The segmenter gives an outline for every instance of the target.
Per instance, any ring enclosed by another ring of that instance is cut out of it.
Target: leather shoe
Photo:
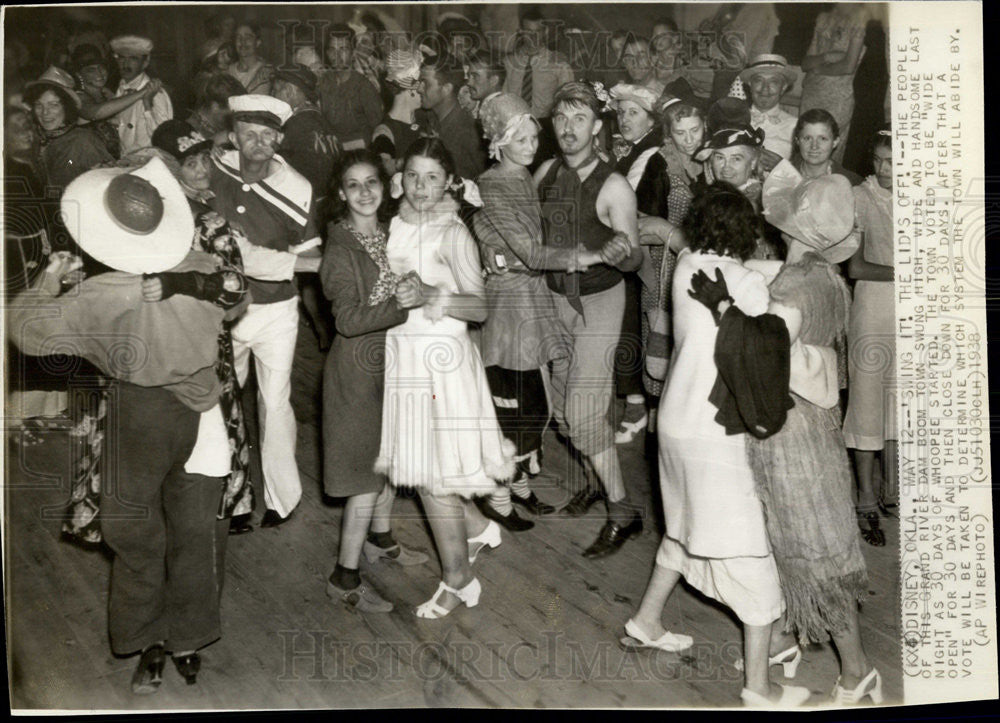
[[[589,487],[586,487],[576,494],[561,511],[564,514],[571,517],[579,517],[586,514],[592,505],[604,498],[603,492]]]
[[[528,498],[523,498],[512,492],[511,498],[512,502],[523,507],[530,512],[539,516],[552,514],[556,511],[555,507],[540,500],[532,490]]]
[[[291,516],[281,517],[274,509],[267,509],[261,521],[260,526],[262,528],[268,528],[277,527],[283,524],[289,520]]]
[[[504,515],[492,507],[488,501],[478,502],[478,506],[484,517],[488,519],[496,522],[506,529],[512,532],[526,531],[534,527],[535,523],[531,520],[527,520],[518,516],[516,511],[512,509],[508,515]]]
[[[131,689],[134,694],[145,695],[155,693],[159,688],[163,679],[163,671],[166,658],[163,644],[156,644],[143,651],[131,681]]]
[[[622,525],[608,520],[600,532],[594,543],[583,552],[583,556],[590,559],[599,559],[617,552],[625,543],[628,539],[641,533],[643,526],[641,516],[637,513],[627,525]]]
[[[250,513],[237,515],[230,518],[229,533],[231,535],[239,535],[253,532],[253,527],[250,521]]]
[[[197,676],[200,669],[200,655],[196,652],[180,656],[172,655],[172,660],[178,672],[185,680],[188,685],[195,685]]]

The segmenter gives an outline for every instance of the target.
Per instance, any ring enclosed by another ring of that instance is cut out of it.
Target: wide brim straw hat
[[[160,158],[154,156],[144,166],[137,168],[100,168],[83,173],[68,185],[61,200],[61,209],[67,228],[82,250],[100,262],[116,270],[134,274],[159,273],[177,266],[191,249],[195,226],[189,203],[180,185]]]
[[[37,80],[26,83],[24,88],[25,94],[34,88],[36,93],[45,88],[53,88],[68,94],[78,110],[82,105],[82,101],[75,89],[75,83],[73,77],[66,71],[56,66],[50,66]]]
[[[838,174],[828,174],[812,179],[804,179],[790,161],[784,160],[773,169],[763,184],[762,197],[763,215],[768,222],[792,238],[788,253],[789,260],[800,258],[805,251],[812,250],[831,263],[840,263],[850,258],[859,247],[859,238],[853,231],[855,217],[853,189],[847,178]]]

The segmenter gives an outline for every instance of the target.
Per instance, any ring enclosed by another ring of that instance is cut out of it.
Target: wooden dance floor
[[[603,506],[595,506],[585,518],[542,517],[532,531],[505,534],[502,546],[482,553],[474,568],[484,587],[480,604],[437,621],[417,620],[412,609],[432,594],[441,575],[429,530],[413,497],[397,498],[394,528],[400,541],[431,553],[431,563],[415,568],[362,562],[362,573],[397,606],[391,614],[358,614],[325,597],[326,578],[334,567],[343,503],[322,497],[317,393],[323,360],[307,327],[300,329],[293,397],[299,421],[298,459],[304,488],[303,501],[291,520],[278,529],[257,529],[251,534],[230,538],[223,601],[223,638],[202,652],[202,670],[195,686],[187,686],[168,661],[161,691],[147,698],[131,695],[129,683],[137,658],[117,659],[109,651],[106,620],[109,561],[104,555],[60,541],[58,518],[68,494],[69,449],[66,430],[44,432],[42,444],[24,449],[8,441],[6,503],[7,632],[14,708],[96,710],[409,707],[671,707],[738,706],[742,675],[731,664],[741,653],[740,627],[725,610],[686,587],[676,589],[663,615],[667,628],[694,636],[695,646],[681,655],[656,651],[624,652],[619,645],[624,625],[640,601],[663,529],[658,487],[652,491],[641,439],[619,449],[630,490],[647,508],[645,532],[614,556],[594,563],[580,556],[604,523]],[[887,701],[901,703],[898,578],[898,521],[884,520],[889,544],[880,549],[861,544],[869,566],[869,595],[861,614],[862,635],[870,657],[883,674]],[[815,691],[811,703],[825,706],[837,675],[837,658],[826,643],[808,648],[795,682]],[[552,432],[547,433],[545,469],[563,477],[579,475],[561,443]],[[541,498],[558,506],[571,496],[566,484],[535,488]]]

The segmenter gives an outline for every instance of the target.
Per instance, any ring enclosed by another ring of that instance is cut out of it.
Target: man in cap
[[[751,101],[751,124],[765,133],[763,147],[787,159],[792,155],[792,138],[797,118],[780,107],[780,99],[795,83],[796,75],[783,56],[772,54],[763,54],[755,57],[752,61],[740,74],[739,79],[745,88],[750,89]]]
[[[643,258],[638,243],[636,195],[626,179],[598,156],[595,141],[601,129],[601,104],[589,83],[573,82],[563,86],[555,93],[552,119],[561,154],[541,164],[533,177],[540,196],[544,245],[570,249],[584,248],[600,253],[603,262],[580,272],[547,272],[546,281],[553,293],[557,312],[572,336],[572,350],[568,358],[554,361],[551,377],[552,410],[562,432],[589,462],[605,492],[584,487],[563,510],[570,516],[582,515],[598,498],[606,497],[609,516],[596,541],[582,553],[590,559],[613,554],[642,529],[642,516],[630,505],[608,416],[613,394],[613,365],[609,363],[620,337],[625,307],[623,272],[637,271]]]
[[[261,454],[264,478],[266,512],[261,526],[273,526],[286,520],[301,499],[301,484],[295,458],[296,424],[290,401],[290,378],[298,326],[298,300],[292,279],[295,271],[318,271],[320,241],[317,230],[312,188],[308,180],[275,153],[284,139],[281,129],[293,113],[286,102],[264,95],[241,95],[229,99],[233,128],[228,137],[236,148],[214,158],[211,187],[215,195],[210,205],[230,222],[240,224],[251,244],[271,250],[264,264],[248,258],[245,266],[253,301],[243,318],[232,329],[235,368],[241,385],[249,373],[249,353],[253,351],[260,400],[262,437]]]
[[[150,145],[152,134],[160,123],[173,117],[173,108],[168,94],[160,87],[156,94],[144,96],[141,103],[135,103],[115,116],[121,143],[121,152],[123,156]],[[147,38],[130,35],[115,37],[110,45],[118,66],[121,78],[115,97],[121,97],[146,87],[150,84],[159,85],[159,81],[151,79],[146,72],[153,47],[152,41]]]
[[[219,404],[220,383],[214,368],[218,358],[218,338],[227,310],[240,302],[246,286],[232,271],[220,271],[211,255],[190,248],[195,226],[185,194],[162,160],[155,158],[139,169],[105,168],[84,172],[68,186],[60,202],[67,228],[82,250],[114,271],[90,277],[68,290],[65,277],[82,263],[67,252],[56,252],[36,286],[22,293],[8,306],[11,338],[28,355],[45,355],[68,344],[114,381],[112,398],[121,422],[114,431],[117,453],[99,497],[102,537],[114,553],[109,599],[109,638],[115,655],[142,653],[131,683],[134,694],[154,693],[161,684],[166,651],[171,651],[177,670],[193,684],[201,663],[196,650],[220,638],[220,595],[224,548],[219,546],[216,521],[224,476],[229,472],[230,454]]]
[[[273,78],[271,95],[287,103],[293,112],[282,128],[284,137],[278,149],[282,157],[311,183],[317,204],[321,206],[327,193],[333,166],[340,153],[340,144],[318,106],[318,78],[312,71],[300,64],[290,69],[277,70]]]

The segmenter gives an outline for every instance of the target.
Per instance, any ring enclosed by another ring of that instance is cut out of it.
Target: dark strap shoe
[[[600,532],[594,543],[583,552],[583,556],[589,559],[597,559],[605,557],[617,552],[625,543],[629,539],[641,533],[643,526],[641,516],[637,513],[627,525],[622,525],[608,520]]]
[[[512,532],[526,531],[534,527],[535,523],[533,521],[522,518],[513,510],[507,515],[503,515],[492,507],[487,500],[481,498],[477,499],[479,509],[486,518],[494,521],[506,529]],[[512,498],[517,497],[512,494]]]
[[[541,516],[553,514],[557,509],[553,506],[541,501],[532,490],[528,498],[523,498],[514,493],[511,496],[512,502],[524,508],[533,514]]]
[[[566,506],[562,508],[561,513],[571,517],[578,517],[582,516],[597,502],[604,498],[604,493],[594,488],[586,487],[575,495]]]
[[[232,516],[230,519],[229,532],[230,535],[239,535],[253,532],[253,527],[250,521],[250,513]]]
[[[267,509],[261,521],[260,526],[262,528],[268,528],[277,527],[285,523],[291,518],[291,513],[286,517],[281,517],[274,509]]]
[[[197,675],[200,670],[200,656],[197,652],[180,656],[171,656],[174,664],[178,672],[185,680],[188,685],[194,685],[197,681]]]
[[[133,693],[139,695],[146,695],[154,693],[159,689],[163,679],[163,672],[166,658],[163,645],[158,644],[150,647],[144,651],[140,657],[139,662],[131,680],[131,688]]]

